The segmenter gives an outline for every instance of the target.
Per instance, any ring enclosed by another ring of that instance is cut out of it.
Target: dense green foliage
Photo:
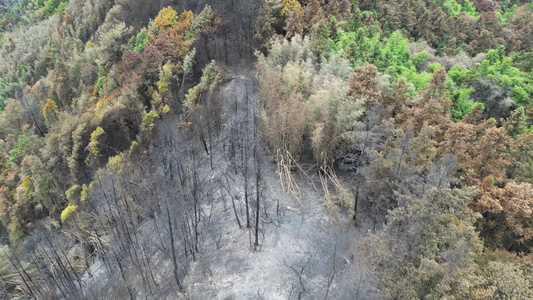
[[[411,52],[406,34],[398,30],[388,34],[381,31],[379,23],[366,26],[362,25],[365,20],[361,19],[356,21],[350,20],[337,23],[336,33],[329,33],[331,46],[329,51],[337,52],[342,50],[345,56],[351,60],[355,66],[359,65],[372,64],[376,66],[380,72],[391,75],[390,79],[391,83],[402,76],[418,90],[423,89],[428,85],[431,73],[440,68],[439,62],[449,64],[451,63],[437,58],[435,62],[429,64],[429,54],[425,51]],[[513,53],[514,59],[506,55],[505,46],[500,44],[496,49],[488,50],[485,59],[468,67],[455,64],[450,71],[449,97],[453,100],[453,107],[452,113],[454,120],[460,120],[469,112],[474,103],[467,101],[470,94],[475,91],[472,85],[478,77],[490,77],[503,88],[512,90],[512,99],[518,106],[532,106],[533,93],[533,82],[530,74],[521,70],[515,66],[519,56]],[[357,13],[352,18],[358,18]],[[331,55],[325,51],[326,56]],[[354,24],[362,24],[355,27]]]
[[[19,23],[25,25],[39,21],[43,18],[58,14],[61,11],[68,5],[69,0],[31,0],[20,0],[17,4],[10,8],[6,12],[1,15],[0,24],[0,33],[11,30],[11,28],[16,27]]]

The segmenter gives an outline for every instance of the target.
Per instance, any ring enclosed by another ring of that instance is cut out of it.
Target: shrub
[[[63,210],[60,217],[63,224],[74,215],[77,211],[78,210],[78,206],[76,205],[69,205]]]
[[[65,194],[67,198],[67,200],[72,201],[75,199],[80,192],[81,191],[81,187],[78,185],[74,185],[66,191],[65,190]]]
[[[150,130],[152,129],[155,124],[155,120],[159,118],[159,116],[156,111],[154,111],[152,110],[144,116],[142,121],[142,125]]]

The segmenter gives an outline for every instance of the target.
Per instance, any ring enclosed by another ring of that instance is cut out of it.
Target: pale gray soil
[[[364,235],[346,221],[336,221],[321,204],[322,197],[305,176],[294,173],[301,192],[301,203],[292,197],[284,194],[273,158],[267,156],[262,165],[263,179],[263,190],[260,243],[260,250],[254,251],[253,243],[253,229],[239,229],[228,199],[227,210],[220,203],[214,211],[221,210],[223,222],[218,223],[223,234],[220,243],[220,249],[207,259],[211,261],[210,276],[206,276],[199,264],[193,266],[185,281],[189,294],[195,299],[250,299],[254,298],[275,299],[314,299],[325,299],[327,294],[329,299],[375,299],[378,295],[372,291],[365,264],[359,264],[355,261],[358,255],[357,248]],[[252,80],[249,72],[233,75],[234,79],[225,86],[224,91],[228,97],[245,95],[244,89],[247,83],[249,90]],[[234,187],[234,194],[240,195],[242,201],[242,182],[236,181]],[[256,95],[252,94],[250,103],[256,104]],[[224,170],[223,161],[219,167]]]
[[[300,202],[290,195],[284,194],[272,155],[264,154],[262,159],[261,208],[259,248],[254,250],[253,228],[246,229],[242,175],[236,175],[227,158],[222,152],[222,144],[228,136],[228,126],[224,126],[213,152],[214,171],[209,166],[210,158],[205,155],[201,170],[210,184],[220,185],[212,202],[204,205],[203,210],[210,226],[205,226],[199,259],[185,266],[180,266],[186,275],[181,276],[185,292],[168,291],[157,298],[176,299],[377,299],[383,298],[372,285],[373,281],[358,248],[363,240],[366,230],[351,225],[349,216],[334,218],[322,204],[320,188],[316,189],[309,179],[316,181],[315,186],[320,187],[316,175],[308,177],[298,172],[292,172],[300,189]],[[254,70],[229,75],[232,79],[224,85],[223,92],[226,104],[225,111],[227,119],[236,118],[232,113],[235,96],[240,107],[245,107],[245,87],[249,89],[249,108],[258,105],[252,82]],[[91,277],[85,274],[84,279],[88,297],[99,298],[111,295],[105,290],[116,288],[107,283],[118,275],[109,275],[101,263],[97,262],[90,269]],[[154,273],[160,289],[172,287],[172,264],[166,251],[154,249]],[[155,220],[146,223],[138,230],[148,243],[157,244]],[[146,290],[133,284],[139,299],[152,299]],[[232,206],[230,194],[234,197],[242,227],[238,226]],[[130,282],[141,282],[141,274],[131,274]],[[250,187],[254,186],[253,179],[250,175]],[[255,189],[251,187],[250,194],[255,195]],[[227,188],[222,188],[221,181]]]

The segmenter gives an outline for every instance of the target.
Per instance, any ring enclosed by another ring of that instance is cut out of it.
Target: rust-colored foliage
[[[384,96],[383,103],[389,112],[390,116],[394,118],[398,114],[399,114],[410,98],[410,92],[407,81],[403,78],[401,78],[394,84],[392,93],[388,94]]]
[[[467,185],[473,184],[478,186],[484,178],[488,176],[493,176],[497,182],[501,182],[505,180],[505,172],[506,168],[510,163],[510,157],[506,146],[509,142],[509,138],[504,129],[496,127],[496,122],[492,120],[487,120],[477,124],[469,124],[464,122],[454,123],[450,124],[445,136],[445,152],[451,152],[458,158],[461,164],[460,173],[464,178],[464,184]]]
[[[291,37],[295,35],[302,35],[304,30],[303,15],[303,11],[301,10],[293,10],[288,13],[287,21],[286,19],[286,25],[284,28],[286,32],[286,36],[290,38]]]
[[[451,101],[446,95],[446,90],[445,83],[447,76],[444,67],[434,72],[426,91],[422,93],[420,98],[409,101],[407,107],[406,105],[398,118],[398,123],[403,125],[412,124],[414,125],[415,133],[420,131],[423,126],[428,126],[433,128],[437,136],[442,136],[450,120],[450,111]]]
[[[509,27],[516,35],[517,46],[517,50],[523,50],[530,51],[533,46],[533,4],[528,4],[530,5],[525,5],[516,10],[514,14],[509,21]]]
[[[318,0],[311,0],[305,8],[304,10],[303,21],[304,29],[308,29],[318,22],[324,18],[324,13],[320,4]]]
[[[157,79],[159,74],[159,67],[163,61],[163,57],[154,45],[147,45],[143,54],[141,65],[139,66],[138,73],[143,76],[145,80],[147,80],[154,83]]]
[[[374,90],[375,79],[378,74],[377,66],[371,64],[365,67],[358,67],[356,72],[352,73],[349,80],[349,87],[348,96],[356,98],[366,98],[366,103],[365,105],[369,108],[381,103],[382,100],[379,91]]]
[[[154,45],[161,54],[162,56],[164,61],[172,60],[172,61],[176,59],[176,53],[175,48],[171,42],[168,33],[165,31],[160,31],[158,36],[154,43]]]
[[[137,71],[136,69],[141,65],[143,58],[143,56],[139,53],[135,51],[127,51],[124,56],[123,71],[121,75],[121,79],[122,85],[126,85],[133,81],[135,77],[134,76]]]
[[[512,181],[508,183],[502,188],[495,185],[486,183],[490,178],[484,180],[484,183],[481,188],[481,195],[475,203],[475,209],[487,216],[483,221],[484,228],[493,232],[490,238],[496,240],[497,244],[509,250],[528,250],[533,244],[533,228],[530,223],[533,219],[533,187],[528,183],[519,183]]]
[[[170,7],[168,7],[161,10],[156,18],[155,17],[154,23],[158,25],[160,33],[158,37],[159,42],[156,41],[159,45],[158,49],[164,50],[164,55],[168,57],[169,56],[168,45],[165,40],[169,39],[174,46],[174,52],[178,52],[179,58],[186,54],[190,45],[190,41],[188,40],[186,35],[190,28],[194,17],[192,11],[185,11],[178,17],[177,12]]]
[[[507,172],[508,177],[524,182],[528,182],[533,184],[533,132],[528,134],[523,134],[519,135],[515,138],[510,141],[509,152],[512,158]]]
[[[330,1],[325,5],[325,9],[326,15],[341,16],[346,14],[350,11],[351,7],[351,2],[348,0],[338,0],[336,1]]]
[[[183,57],[189,50],[190,44],[192,42],[187,39],[186,35],[190,28],[193,20],[193,15],[191,11],[184,11],[181,15],[177,23],[169,32],[170,41],[174,44],[179,57]]]
[[[476,9],[477,9],[484,12],[492,12],[496,9],[496,5],[491,1],[483,0],[481,1],[476,1]]]

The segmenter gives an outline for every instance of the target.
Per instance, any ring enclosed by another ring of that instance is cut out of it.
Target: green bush
[[[24,134],[18,136],[18,143],[17,147],[13,149],[9,152],[10,155],[7,162],[12,163],[18,158],[20,152],[29,142],[29,137]]]
[[[63,210],[60,217],[61,219],[61,223],[64,223],[69,219],[77,212],[78,206],[76,205],[69,205]]]

